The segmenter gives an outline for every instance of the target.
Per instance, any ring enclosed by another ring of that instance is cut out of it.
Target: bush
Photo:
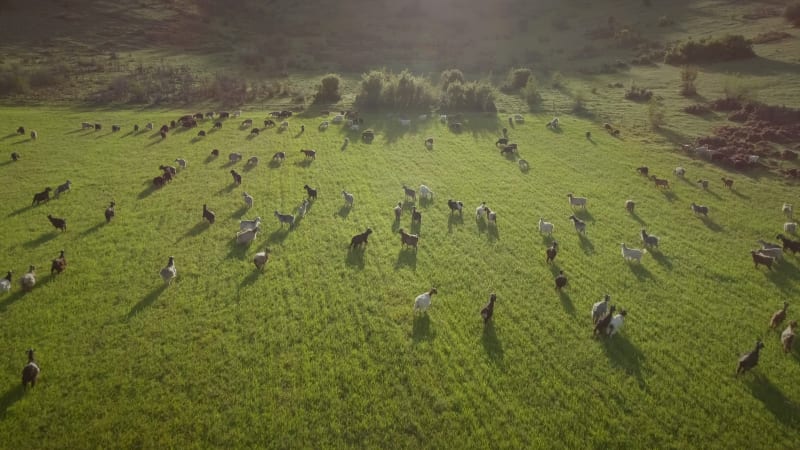
[[[532,75],[528,80],[524,88],[522,89],[521,94],[522,97],[526,102],[529,106],[534,106],[540,104],[542,100],[541,94],[540,94],[537,80]]]
[[[725,95],[725,98],[733,100],[755,100],[757,96],[756,95],[755,88],[753,84],[745,80],[740,75],[734,75],[726,78],[723,84],[723,91]]]
[[[630,87],[626,91],[624,97],[626,99],[636,101],[649,101],[653,98],[653,92],[645,88],[636,86],[633,82]]]
[[[664,107],[662,103],[656,99],[650,99],[648,107],[648,117],[651,127],[656,130],[660,129],[665,123],[665,114]]]
[[[427,79],[413,75],[407,69],[396,75],[385,69],[372,71],[362,76],[361,89],[354,102],[364,108],[377,108],[381,107],[404,110],[430,110],[437,102],[437,96],[433,87]]]
[[[457,69],[449,69],[442,72],[440,76],[440,83],[443,91],[447,91],[450,84],[456,82],[460,83],[464,83],[465,79],[463,74],[461,70]]]
[[[501,88],[504,92],[515,92],[525,87],[530,79],[533,75],[531,70],[526,68],[513,68],[509,70],[506,82]]]
[[[784,13],[784,18],[790,22],[795,26],[800,26],[800,2],[796,2],[786,6]]]
[[[705,115],[711,113],[711,109],[707,106],[698,104],[693,104],[695,105],[690,105],[684,108],[684,112],[694,115]]]
[[[28,77],[17,67],[13,67],[13,68],[0,71],[0,95],[6,96],[7,95],[21,94],[27,92],[29,89],[30,85]]]
[[[314,103],[334,103],[340,100],[341,96],[339,92],[339,87],[341,83],[341,80],[339,76],[335,74],[328,74],[323,77],[320,83],[317,87],[317,91],[314,97]]]
[[[488,82],[482,81],[476,82],[454,82],[449,84],[441,99],[440,107],[449,111],[467,111],[496,112],[494,88]]]
[[[676,65],[681,64],[698,64],[749,58],[754,57],[755,54],[752,48],[752,41],[746,39],[741,35],[728,35],[717,39],[703,39],[699,41],[693,41],[679,42],[667,50],[665,55],[664,62],[668,64]]]
[[[696,87],[694,83],[698,75],[698,71],[696,67],[688,66],[683,66],[681,69],[681,95],[686,96],[693,96],[697,94]]]

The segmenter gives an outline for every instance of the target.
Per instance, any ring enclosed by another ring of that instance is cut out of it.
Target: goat
[[[480,219],[484,214],[487,207],[486,206],[486,202],[482,202],[476,209],[476,220]]]
[[[691,206],[692,211],[696,214],[703,214],[706,218],[710,209],[707,206],[703,205],[698,205],[693,202]]]
[[[259,158],[256,156],[252,156],[247,160],[246,165],[247,166],[250,168],[256,167],[257,166],[259,162]]]
[[[65,183],[58,186],[57,187],[55,191],[55,198],[59,198],[60,194],[69,191],[71,191],[71,181],[67,180]]]
[[[219,150],[217,149],[213,149],[210,154],[211,157],[214,158],[218,157],[219,155]]]
[[[47,218],[48,218],[50,222],[55,228],[60,230],[63,232],[67,231],[66,219],[53,217],[52,215],[48,214]]]
[[[171,166],[159,165],[159,169],[163,171],[161,172],[168,173],[173,177],[177,175],[177,170],[175,167]]]
[[[20,283],[23,291],[27,292],[31,291],[33,287],[35,287],[36,282],[35,271],[35,266],[31,265],[29,267],[29,271],[20,278]]]
[[[316,160],[316,151],[312,149],[303,149],[299,151],[304,154],[306,159]]]
[[[39,365],[35,362],[34,353],[34,349],[28,349],[27,352],[28,360],[27,364],[23,367],[22,374],[22,382],[23,388],[27,388],[29,384],[32,389],[34,387],[37,381],[40,371]]]
[[[559,128],[559,119],[556,117],[554,117],[551,121],[547,122],[546,127],[546,128],[557,129]]]
[[[520,114],[515,114],[513,117],[515,122],[518,123],[523,123],[524,121],[524,117]]]
[[[496,299],[496,293],[491,293],[489,298],[489,302],[481,311],[481,317],[483,318],[485,326],[492,318]]]
[[[297,211],[297,216],[301,218],[303,218],[308,210],[310,203],[308,199],[303,199],[300,205],[298,206]]]
[[[165,178],[167,175],[165,172],[164,176],[157,176],[153,178],[152,182],[154,187],[158,189],[162,188],[166,181],[165,182]]]
[[[654,235],[650,235],[647,233],[645,228],[641,228],[641,237],[644,245],[651,247],[659,247],[659,238]]]
[[[594,325],[607,314],[610,298],[610,294],[605,294],[603,300],[600,301],[593,304],[591,312],[592,316],[592,321]]]
[[[647,177],[649,173],[649,168],[646,166],[641,166],[636,169],[639,174],[644,176]]]
[[[363,246],[367,246],[365,245],[368,244],[368,237],[372,232],[372,228],[367,228],[365,232],[356,235],[351,238],[351,241],[349,246],[351,249]]]
[[[345,203],[348,208],[352,208],[353,207],[354,199],[354,195],[343,190],[342,193]]]
[[[762,245],[762,249],[782,249],[781,245],[765,241],[762,239],[757,240],[757,242]]]
[[[779,234],[775,237],[783,242],[783,251],[791,251],[793,255],[800,251],[800,242],[787,238],[783,234]]]
[[[38,138],[38,134],[37,131],[33,130],[30,132],[30,136],[31,140],[36,140]]]
[[[147,122],[145,126],[146,130],[152,131],[154,128],[154,124],[151,122]]]
[[[253,259],[254,264],[258,270],[263,270],[267,263],[269,259],[270,249],[267,247],[264,252],[256,253]]]
[[[704,179],[700,179],[696,182],[701,185],[704,190],[707,190],[709,185],[709,181]]]
[[[243,159],[243,154],[234,152],[229,154],[229,161],[230,163],[234,163],[239,161]]]
[[[414,247],[415,251],[416,251],[418,247],[419,235],[406,233],[404,229],[402,228],[398,231],[401,236],[401,247],[406,246],[410,247]]]
[[[729,189],[731,189],[734,182],[734,180],[723,177],[721,177],[722,183],[723,181],[723,186]]]
[[[0,279],[0,293],[4,293],[9,292],[11,288],[12,276],[13,272],[12,271],[8,271],[6,277]]]
[[[252,242],[256,238],[257,234],[261,229],[257,226],[255,228],[243,231],[237,232],[236,236],[236,240],[238,244],[248,244]]]
[[[203,213],[202,217],[203,219],[208,221],[210,224],[214,224],[215,220],[215,214],[212,210],[208,209],[206,204],[204,204],[203,207]]]
[[[433,137],[429,137],[425,140],[425,144],[426,148],[430,149],[433,148],[434,143],[434,139]]]
[[[510,145],[506,145],[500,150],[500,154],[504,156],[512,155],[516,153],[516,147],[514,147]]]
[[[214,123],[213,128],[216,129],[221,129],[223,125],[224,124],[220,121],[218,121]]]
[[[451,213],[458,211],[460,215],[463,215],[463,202],[459,201],[456,201],[452,199],[449,199],[447,203],[450,209]]]
[[[556,240],[554,240],[550,247],[549,246],[546,250],[546,263],[549,263],[548,264],[553,261],[556,257],[558,252],[558,244]]]
[[[230,172],[232,176],[233,180],[233,182],[237,185],[241,185],[242,180],[242,176],[239,173],[232,169]]]
[[[327,129],[329,125],[329,123],[328,121],[324,121],[319,124],[318,129],[321,131]]]
[[[570,206],[573,207],[578,206],[584,209],[586,208],[587,200],[585,197],[574,197],[572,193],[568,193],[567,196],[569,199]]]
[[[775,257],[764,255],[755,250],[751,250],[751,255],[754,262],[755,268],[757,269],[759,265],[766,265],[770,271],[772,265],[775,261]]]
[[[397,207],[396,205],[393,209],[395,217],[395,221],[398,222],[400,221],[402,214],[402,202],[398,202]]]
[[[567,278],[564,274],[564,270],[561,270],[557,276],[555,278],[555,289],[559,291],[564,287],[566,286],[568,282]]]
[[[414,312],[418,311],[426,313],[431,303],[432,296],[438,292],[435,287],[429,291],[419,295],[415,298],[414,307]]]
[[[783,231],[785,232],[792,233],[796,233],[797,227],[797,223],[795,222],[785,222],[783,226]]]
[[[554,225],[552,223],[544,221],[544,219],[540,217],[538,224],[538,231],[541,233],[545,233],[549,236],[553,234],[554,229]]]
[[[159,273],[165,284],[170,285],[172,281],[177,275],[177,269],[176,269],[173,256],[169,256],[168,265],[161,269]]]
[[[674,174],[678,177],[683,178],[685,175],[685,168],[681,167],[676,167],[673,171]]]
[[[763,342],[759,339],[758,339],[754,350],[741,356],[738,361],[736,372],[737,377],[741,372],[742,374],[751,369],[757,366],[759,358],[759,352],[764,346]]]
[[[783,214],[788,218],[791,219],[793,215],[793,208],[792,204],[784,203],[782,209]]]
[[[37,205],[43,202],[47,202],[51,199],[50,198],[49,192],[50,193],[52,189],[50,187],[46,187],[44,191],[37,193],[34,195],[32,205]]]
[[[20,154],[17,152],[12,152],[11,155],[12,161],[18,161],[20,158]]]
[[[647,250],[643,249],[628,248],[625,243],[621,243],[621,253],[624,259],[631,261],[631,260],[635,260],[640,263],[643,255]]]
[[[607,327],[605,331],[607,337],[611,337],[615,334],[620,331],[624,324],[624,319],[627,314],[626,310],[622,309],[619,313],[613,316]]]
[[[496,146],[501,145],[505,146],[506,145],[509,143],[509,139],[505,137],[498,139],[495,144]]]
[[[250,229],[252,229],[258,227],[261,223],[261,218],[259,217],[254,218],[256,219],[250,220],[241,220],[240,223],[240,231],[244,231]]]
[[[424,198],[428,198],[432,199],[433,195],[433,191],[427,186],[423,184],[422,183],[419,187],[420,196]]]
[[[282,151],[278,151],[280,152],[277,152],[273,155],[272,160],[275,161],[279,162],[279,163],[284,161],[286,157],[286,153]]]
[[[635,203],[634,201],[629,199],[625,203],[625,207],[628,213],[633,214],[634,212],[635,207]]]
[[[783,321],[786,317],[788,306],[788,302],[784,301],[783,308],[774,313],[771,318],[770,323],[770,328],[774,329],[778,327]]]
[[[270,119],[266,119],[265,121],[264,119],[264,128],[271,128],[275,126],[276,126],[276,122],[274,120]]]
[[[284,224],[288,224],[290,229],[294,226],[295,220],[295,216],[290,214],[281,214],[277,209],[274,213],[275,216],[279,221],[282,229],[284,225]]]
[[[596,336],[602,336],[608,328],[611,321],[616,310],[616,305],[611,305],[607,313],[595,322],[594,326],[593,335]]]
[[[51,265],[51,275],[55,274],[60,274],[66,269],[67,265],[67,261],[65,257],[65,251],[61,249],[60,254],[57,258],[52,260]]]
[[[181,169],[186,169],[187,165],[187,161],[185,159],[179,158],[174,161],[175,162],[179,165]]]
[[[246,119],[241,123],[241,127],[243,128],[247,128],[252,126],[253,124],[253,120],[251,119]]]
[[[585,235],[586,233],[586,223],[580,219],[573,215],[572,215],[568,218],[572,221],[577,232]]]
[[[781,340],[784,353],[789,353],[791,350],[795,336],[795,332],[794,331],[797,327],[797,320],[790,322],[788,327],[781,333]]]
[[[81,124],[81,128],[84,130],[89,129],[94,129],[94,125],[92,123],[86,122],[82,122]]]
[[[20,135],[24,135],[25,133],[25,128],[22,126],[20,126],[16,131],[16,133]]]
[[[782,258],[783,254],[783,250],[779,247],[780,248],[762,248],[757,250],[757,252],[763,255],[768,256],[774,257],[776,261]]]
[[[256,136],[260,134],[260,130],[257,128],[252,128],[251,132],[250,130],[250,135]]]
[[[661,179],[657,177],[653,175],[649,177],[654,183],[655,187],[660,188],[665,188],[670,189],[669,181],[666,179]]]
[[[410,188],[403,184],[403,188],[404,192],[406,198],[410,198],[413,201],[417,200],[416,199],[416,192],[415,190]]]
[[[317,189],[312,189],[308,184],[304,185],[304,188],[306,191],[308,199],[315,200],[317,199]]]
[[[107,224],[108,224],[115,215],[115,202],[111,200],[109,207],[107,207],[104,213]]]
[[[412,213],[411,215],[412,219],[412,223],[415,222],[421,223],[421,213],[417,209],[415,205],[413,208],[412,206]]]
[[[253,197],[246,192],[243,192],[243,199],[245,204],[248,209],[252,208],[254,200]]]

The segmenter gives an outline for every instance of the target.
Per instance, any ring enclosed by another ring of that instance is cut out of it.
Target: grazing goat
[[[290,214],[284,214],[278,213],[280,212],[276,210],[274,213],[275,216],[279,221],[282,229],[283,228],[284,224],[288,224],[290,229],[294,226],[295,220],[295,216]]]
[[[30,136],[31,140],[36,140],[38,137],[38,133],[34,130],[33,129],[30,133]]]
[[[174,161],[175,162],[179,165],[181,169],[186,169],[187,165],[187,161],[184,159],[179,158]]]
[[[496,221],[497,214],[496,212],[491,210],[487,207],[486,209],[487,219],[488,224],[492,225],[497,226]]]
[[[244,220],[240,221],[240,231],[246,231],[246,230],[255,228],[259,226],[261,222],[261,218],[259,217],[254,218],[256,219],[250,220]]]
[[[258,128],[254,128],[250,131],[250,135],[256,136],[260,134],[260,130]]]
[[[783,213],[787,218],[791,219],[793,215],[793,208],[792,204],[784,203],[782,207],[782,211]]]
[[[577,232],[585,235],[586,233],[586,223],[580,219],[573,215],[572,215],[568,218],[572,221]]]
[[[0,279],[0,293],[4,293],[9,292],[11,288],[12,276],[13,272],[12,271],[8,271],[6,276],[2,279]]]
[[[681,167],[676,167],[673,171],[674,174],[678,177],[683,178],[685,175],[685,168]]]
[[[451,213],[458,211],[460,215],[463,215],[463,202],[459,201],[456,201],[452,199],[449,199],[447,203],[450,209]]]
[[[148,122],[145,126],[146,130],[148,130],[152,131],[154,128],[154,124],[152,122]]]
[[[653,175],[649,177],[654,183],[655,187],[660,188],[665,188],[670,189],[669,181],[666,179],[661,179],[657,177]]]
[[[241,231],[237,232],[236,236],[236,240],[238,244],[248,244],[252,242],[256,238],[257,234],[260,230],[258,226],[250,230]]]
[[[66,219],[53,217],[52,215],[48,214],[47,218],[48,218],[50,222],[55,228],[60,230],[63,232],[65,232],[67,228],[66,221]]]
[[[783,308],[774,313],[771,318],[770,323],[770,328],[774,329],[778,327],[783,321],[786,317],[788,306],[788,302],[784,301]]]
[[[253,197],[246,192],[243,192],[243,199],[245,204],[248,209],[252,208],[254,200]]]
[[[554,225],[552,223],[544,221],[544,219],[540,217],[538,224],[538,229],[540,233],[545,233],[549,236],[553,234],[554,229]]]
[[[298,207],[297,209],[297,213],[298,217],[303,218],[308,210],[310,203],[308,199],[303,199],[301,203]]]
[[[559,119],[556,117],[554,117],[551,121],[547,122],[546,127],[546,128],[557,129],[559,128]]]
[[[316,160],[316,151],[312,149],[303,149],[299,151],[304,154],[306,159]]]
[[[504,138],[500,138],[496,141],[495,145],[497,146],[502,145],[504,146],[508,144],[509,143],[509,139],[505,137]]]
[[[705,179],[700,179],[696,182],[701,185],[704,190],[707,190],[709,186],[709,181]]]
[[[115,202],[111,201],[109,206],[106,208],[104,213],[107,224],[108,224],[115,215]]]
[[[402,202],[398,202],[398,203],[393,209],[395,217],[395,221],[398,222],[400,221],[402,214]]]
[[[431,303],[431,299],[433,295],[437,293],[436,288],[433,288],[429,291],[419,295],[415,298],[414,307],[414,312],[420,311],[421,312],[426,313]]]
[[[659,237],[654,235],[650,235],[647,233],[645,228],[641,228],[641,236],[643,243],[646,247],[659,247]]]
[[[22,382],[23,388],[27,388],[29,384],[32,389],[34,387],[37,381],[40,372],[40,368],[35,361],[33,348],[32,349],[27,350],[28,361],[27,364],[23,367],[22,374]]]
[[[421,213],[417,209],[415,205],[413,208],[412,206],[412,212],[411,216],[412,218],[412,223],[415,222],[421,223]]]
[[[434,143],[434,139],[433,137],[429,137],[425,140],[425,144],[426,148],[430,149],[433,148]]]
[[[17,152],[13,152],[12,151],[11,156],[12,161],[18,161],[20,158],[20,154]]]
[[[738,361],[736,372],[737,377],[740,373],[742,374],[753,368],[757,366],[759,359],[759,352],[764,346],[763,342],[758,338],[754,350],[741,356]]]
[[[762,248],[757,250],[757,252],[763,255],[768,256],[774,257],[776,261],[783,258],[783,252],[782,248]]]
[[[43,202],[48,202],[50,199],[50,195],[49,195],[52,190],[50,187],[46,187],[44,191],[37,193],[34,195],[32,205],[37,205]]]
[[[214,123],[213,128],[216,129],[221,129],[223,125],[223,123],[219,121],[218,121]]]
[[[734,182],[734,180],[723,177],[721,177],[721,179],[725,188],[731,189]]]
[[[486,202],[482,202],[476,209],[476,220],[480,219],[484,214],[486,210]]]
[[[239,173],[232,169],[230,172],[232,176],[233,180],[233,183],[237,185],[241,185],[242,180],[242,176]]]
[[[160,165],[159,168],[162,172],[167,173],[172,177],[176,176],[177,174],[177,170],[175,167],[171,166]]]
[[[410,234],[406,232],[402,227],[399,231],[399,233],[401,236],[401,247],[406,246],[410,247],[414,247],[415,251],[416,251],[418,247],[419,235],[415,234]]]
[[[71,181],[67,180],[65,183],[58,186],[57,187],[54,194],[55,198],[59,198],[60,194],[69,191],[71,191]]]
[[[235,153],[235,152],[229,154],[229,161],[230,163],[234,163],[239,161],[243,159],[243,155],[240,153]]]
[[[496,294],[491,292],[488,304],[482,308],[481,313],[481,317],[483,318],[485,326],[492,318],[496,299]]]
[[[762,254],[755,250],[751,251],[752,258],[754,262],[755,268],[757,269],[759,265],[766,265],[770,271],[772,265],[775,261],[774,257]]]
[[[787,238],[783,234],[779,234],[775,237],[783,242],[783,251],[791,251],[793,255],[800,251],[800,242]]]
[[[317,189],[312,189],[308,184],[304,185],[304,188],[306,191],[308,199],[315,200],[317,199]]]
[[[210,224],[214,224],[215,220],[215,214],[212,210],[208,209],[206,204],[204,204],[203,207],[203,213],[202,217],[203,219],[208,221]]]
[[[403,184],[403,188],[405,195],[406,198],[410,198],[413,201],[417,200],[416,199],[416,192],[415,190],[410,188]]]
[[[36,283],[35,266],[31,265],[29,267],[29,271],[20,278],[20,283],[23,291],[28,292],[32,290]]]
[[[427,186],[423,184],[419,186],[420,197],[432,199],[433,195],[433,191]]]
[[[526,172],[530,169],[528,161],[525,159],[519,159],[518,162],[518,164],[521,170]]]
[[[624,259],[630,261],[635,260],[640,263],[643,255],[647,250],[643,249],[628,248],[625,243],[621,243],[621,253]]]
[[[267,247],[265,251],[254,254],[253,262],[257,269],[262,271],[268,262],[269,259],[270,249]]]
[[[67,265],[67,261],[65,257],[65,251],[61,249],[60,254],[57,258],[52,260],[51,265],[51,275],[55,274],[59,274],[66,270]]]
[[[164,185],[166,181],[168,176],[169,176],[171,180],[171,176],[167,173],[165,173],[164,176],[157,176],[153,178],[152,182],[155,188],[159,188],[160,189]]]
[[[372,228],[367,228],[365,232],[356,235],[351,238],[351,241],[349,246],[351,249],[360,247],[368,245],[368,237],[372,232]]]
[[[112,132],[119,132],[121,130],[121,126],[119,125],[113,124],[112,127]]]
[[[546,250],[546,263],[551,263],[556,258],[558,251],[558,244],[556,240],[554,240],[550,247],[549,246]]]
[[[513,117],[515,122],[518,123],[522,123],[524,122],[524,118],[523,116],[519,114],[515,114]]]
[[[641,166],[636,169],[639,174],[644,176],[647,177],[649,173],[649,168],[646,166]]]
[[[628,213],[633,214],[634,212],[635,207],[635,203],[634,201],[629,199],[625,203],[625,209],[626,209]]]
[[[252,126],[253,124],[253,120],[251,119],[246,119],[241,123],[241,127],[243,128],[247,128]]]
[[[345,203],[348,208],[352,208],[353,207],[354,199],[354,195],[343,190],[342,193]]]
[[[555,278],[555,289],[559,291],[564,287],[566,286],[568,281],[566,275],[565,277],[564,273],[562,269],[557,276]]]
[[[219,150],[217,149],[213,149],[211,152],[210,156],[214,158],[215,158],[219,156]]]
[[[693,202],[691,206],[692,211],[696,214],[701,214],[707,217],[709,210],[708,206],[702,205],[698,205]]]
[[[320,131],[328,129],[329,123],[328,121],[324,121],[319,124],[318,128]]]
[[[570,206],[573,207],[578,206],[584,209],[586,208],[587,200],[585,197],[574,197],[572,193],[568,193],[567,196],[569,199]]]
[[[595,324],[607,314],[610,298],[610,294],[605,294],[603,300],[600,301],[593,304],[591,312],[593,325]]]
[[[84,122],[81,123],[81,127],[83,130],[90,129],[94,129],[94,127],[92,123]]]
[[[797,327],[797,320],[790,322],[788,327],[781,333],[781,340],[784,353],[788,353],[791,351],[793,343],[795,336],[795,330]]]
[[[593,336],[600,336],[604,335],[611,321],[616,310],[616,305],[611,305],[607,313],[595,322],[593,332]]]
[[[278,151],[280,152],[277,152],[273,155],[272,160],[275,161],[279,162],[279,163],[284,161],[286,157],[286,153],[282,151]]]
[[[797,223],[795,222],[785,222],[783,226],[783,231],[785,232],[792,233],[796,233],[797,227]]]
[[[177,275],[177,269],[176,269],[173,256],[170,256],[168,262],[167,266],[166,266],[160,270],[160,275],[163,280],[165,284],[170,285],[172,281]]]
[[[620,331],[624,324],[624,319],[627,314],[626,310],[622,309],[618,314],[614,315],[610,322],[605,331],[607,337],[611,337],[615,334]]]
[[[22,126],[20,126],[16,131],[16,133],[20,135],[24,135],[25,133],[25,128]]]
[[[257,166],[259,162],[259,158],[256,156],[252,156],[247,160],[246,165],[247,166],[251,168]]]

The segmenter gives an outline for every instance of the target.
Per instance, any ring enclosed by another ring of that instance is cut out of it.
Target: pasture
[[[338,124],[319,132],[321,117],[311,112],[291,118],[288,130],[267,129],[253,138],[238,123],[251,117],[259,129],[268,111],[247,111],[212,132],[209,120],[190,130],[174,130],[162,141],[157,128],[185,111],[5,107],[0,110],[1,271],[14,270],[13,290],[0,296],[0,445],[6,448],[44,448],[337,447],[458,448],[472,447],[793,448],[800,438],[800,352],[782,353],[777,331],[767,329],[771,313],[799,296],[800,260],[791,254],[771,270],[754,268],[749,251],[783,230],[782,202],[798,204],[795,187],[765,172],[731,173],[652,144],[607,134],[599,124],[566,115],[557,131],[544,128],[551,116],[529,115],[508,130],[531,169],[522,172],[514,156],[504,157],[494,144],[506,123],[504,115],[465,115],[463,132],[455,134],[435,118],[402,126],[386,112],[365,115],[365,127],[376,131],[372,144]],[[592,339],[590,307],[606,293],[628,313],[624,329],[611,339]],[[412,225],[409,201],[398,224],[391,209],[404,199],[402,185],[431,187],[434,199],[413,202],[422,213],[421,225]],[[662,241],[637,264],[622,260],[620,242],[641,249],[639,232],[644,227]],[[305,197],[304,184],[320,191],[305,217],[291,229],[279,223],[273,212],[292,213]],[[37,387],[23,393],[18,376],[31,346],[42,369]],[[758,336],[766,342],[758,367],[743,376],[733,377],[739,355],[752,349]],[[234,242],[239,220],[262,217],[261,233],[249,247]],[[189,165],[162,189],[153,189],[151,180],[178,157]],[[32,194],[70,180],[73,189],[46,203],[31,207]],[[434,286],[438,291],[427,314],[412,313],[414,298]],[[475,208],[484,200],[497,214],[497,227],[475,219]],[[635,171],[641,164],[668,181],[671,189],[659,189]],[[39,282],[31,292],[22,294],[18,281],[32,263]],[[399,227],[420,235],[418,251],[400,248]],[[479,313],[492,291],[498,295],[493,319],[485,328]],[[49,276],[50,261],[64,248],[69,265],[64,274]],[[173,255],[179,276],[167,287],[157,274]],[[348,250],[351,237],[369,227],[374,230],[364,250]],[[254,270],[252,256],[268,246],[272,253],[264,273]],[[227,161],[230,151],[261,159],[255,168]],[[567,193],[589,198],[586,210],[570,208]],[[545,264],[545,249],[555,238],[560,250],[553,264]],[[587,222],[586,236],[578,235],[567,217],[573,214]],[[552,239],[537,232],[539,217],[555,224]],[[39,133],[37,141],[12,133],[20,124]],[[46,215],[67,218],[67,232],[57,231]],[[570,281],[557,293],[552,280],[561,269]],[[694,216],[691,202],[709,206],[708,219]],[[464,201],[463,216],[449,211],[447,199]],[[113,199],[117,216],[107,225],[102,212]],[[131,132],[134,123],[155,122],[156,131]],[[202,220],[202,204],[217,212],[214,225]],[[82,121],[103,123],[103,130],[81,130]],[[246,191],[255,199],[253,209],[246,209],[241,195]],[[282,164],[269,162],[277,150],[288,153]],[[316,149],[316,161],[305,160],[300,149]],[[345,207],[342,190],[354,194],[353,208]],[[637,201],[634,215],[624,211],[627,198]],[[231,168],[243,175],[241,186],[232,183]],[[685,180],[671,174],[676,166],[686,167]],[[694,183],[700,178],[712,181],[707,192]],[[722,187],[722,176],[736,180],[731,190]],[[796,319],[798,305],[790,304],[788,321]],[[431,150],[422,145],[428,136],[436,140]]]

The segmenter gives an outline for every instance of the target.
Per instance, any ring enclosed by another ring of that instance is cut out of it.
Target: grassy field
[[[337,126],[318,132],[319,117],[293,117],[288,131],[270,130],[251,140],[235,118],[200,141],[193,131],[173,131],[164,142],[150,132],[131,133],[133,123],[165,123],[184,113],[177,110],[93,110],[38,108],[2,108],[0,128],[10,133],[20,125],[39,131],[38,141],[11,134],[0,136],[2,153],[20,152],[21,161],[0,163],[1,270],[13,269],[17,280],[31,263],[37,266],[38,285],[25,295],[17,284],[0,298],[0,448],[335,447],[463,448],[468,447],[793,448],[800,437],[799,352],[785,355],[767,321],[784,300],[798,298],[800,262],[790,255],[773,271],[754,269],[748,252],[759,238],[774,240],[784,221],[780,208],[784,200],[798,205],[795,187],[764,173],[732,174],[633,140],[612,138],[593,122],[563,116],[560,133],[545,129],[546,115],[531,116],[508,131],[532,169],[526,173],[494,148],[504,117],[468,115],[464,133],[454,134],[434,119],[404,128],[384,112],[366,116],[377,137],[371,145]],[[412,228],[408,209],[399,224],[393,222],[392,207],[404,198],[401,186],[425,184],[435,192],[433,201],[418,203],[423,215],[419,251],[402,250],[397,228]],[[628,312],[626,328],[611,340],[592,340],[589,309],[605,293]],[[642,227],[661,237],[661,248],[645,255],[641,264],[623,262],[618,244],[641,245],[637,234]],[[304,183],[321,192],[306,217],[292,230],[281,229],[272,212],[291,212],[304,197]],[[24,394],[18,383],[28,347],[35,347],[42,372],[38,386]],[[569,221],[568,191],[588,198],[586,237],[578,236]],[[742,378],[733,377],[738,355],[752,348],[758,336],[766,341],[759,367]],[[186,157],[189,166],[161,191],[149,186],[159,166]],[[258,240],[247,248],[234,243],[239,219],[264,218]],[[561,250],[554,265],[546,265],[544,250],[551,240],[535,230],[539,217],[552,221]],[[72,180],[73,191],[40,206],[30,207],[32,193]],[[413,298],[433,286],[439,290],[427,315],[412,314]],[[642,164],[669,180],[673,188],[660,192],[634,170]],[[474,219],[474,208],[483,200],[498,214],[496,229]],[[365,251],[347,251],[350,237],[370,226],[374,232]],[[479,312],[492,291],[499,295],[493,323],[484,328]],[[262,159],[252,171],[226,161],[231,150]],[[265,273],[255,272],[251,257],[268,245],[273,253]],[[175,255],[178,278],[166,288],[157,273]],[[64,274],[50,277],[47,268],[63,248],[70,264]],[[552,286],[557,270],[565,270],[570,284],[560,295]],[[47,222],[46,214],[67,218],[69,230],[62,234]],[[449,214],[448,197],[465,202],[464,217]],[[691,201],[710,206],[708,220],[692,216]],[[110,200],[117,202],[117,217],[106,226],[102,213]],[[203,202],[216,212],[218,222],[209,226],[201,220]],[[81,121],[103,122],[104,131],[80,131]],[[342,189],[356,195],[353,209],[343,208]],[[305,163],[299,149],[316,148],[317,161]],[[278,149],[289,153],[282,166],[268,163]],[[637,201],[636,215],[626,214],[623,204],[628,197]],[[253,210],[243,209],[243,190],[256,198]],[[231,184],[231,167],[244,175],[242,187]],[[243,115],[261,123],[267,112],[246,110]],[[721,175],[736,179],[732,191],[721,188]],[[686,181],[670,173],[679,165],[687,168]],[[700,178],[712,180],[707,192],[692,182]],[[421,145],[428,135],[437,139],[432,151]],[[124,125],[120,133],[110,133],[112,122]],[[218,147],[221,158],[207,158]]]

